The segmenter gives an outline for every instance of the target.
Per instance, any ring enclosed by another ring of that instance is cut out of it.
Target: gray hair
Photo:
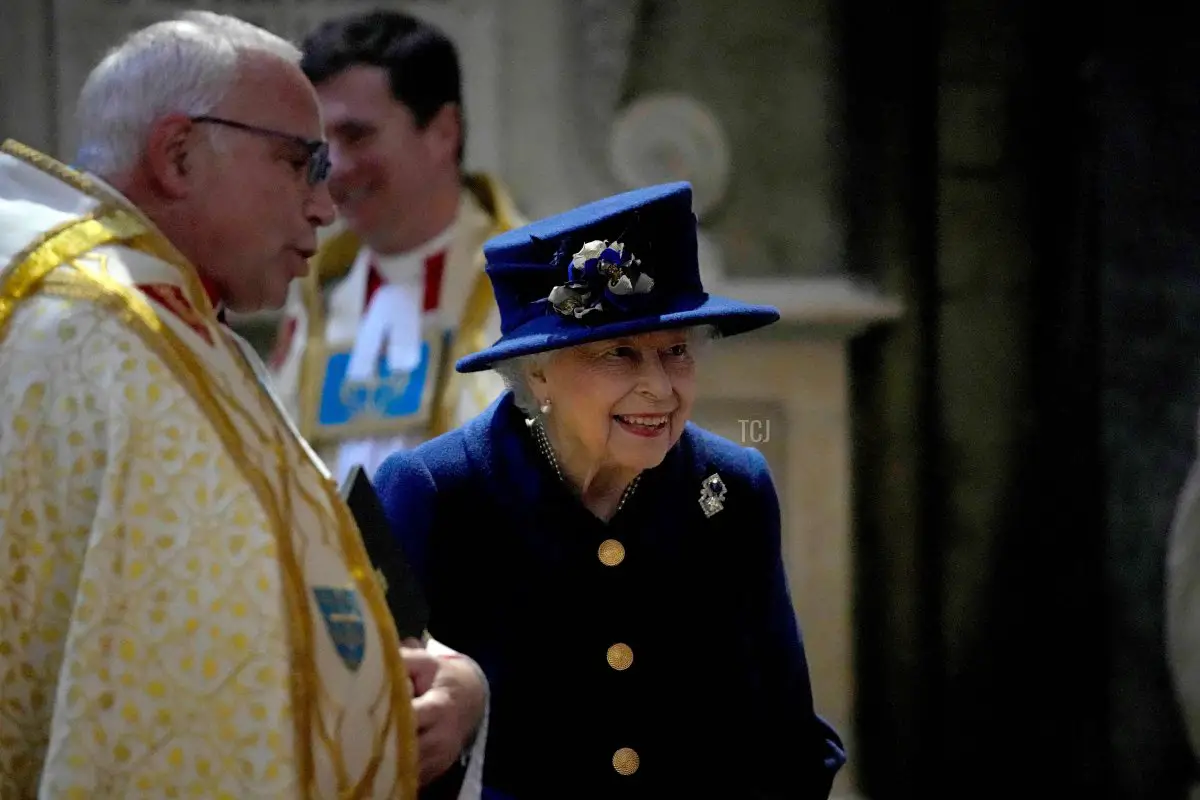
[[[494,363],[491,368],[502,378],[506,388],[514,394],[514,404],[528,416],[535,417],[541,414],[540,406],[529,385],[528,377],[530,372],[544,365],[550,354],[545,352],[510,358]]]
[[[115,176],[132,168],[141,154],[154,122],[166,115],[176,113],[197,116],[209,113],[223,100],[233,84],[242,58],[254,54],[273,56],[297,65],[302,55],[297,47],[279,36],[235,17],[206,11],[190,11],[175,19],[156,23],[135,32],[107,54],[91,72],[82,89],[76,111],[81,143],[76,159],[77,166],[105,178]]]
[[[507,389],[513,392],[515,405],[528,416],[535,417],[540,415],[541,411],[538,401],[529,385],[528,375],[531,371],[542,367],[554,351],[550,351],[510,358],[494,363],[491,367],[503,380]],[[702,325],[688,328],[689,344],[695,357],[701,355],[707,345],[720,338],[720,332],[714,325]]]

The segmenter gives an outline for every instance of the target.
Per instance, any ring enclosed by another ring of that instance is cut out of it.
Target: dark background
[[[977,0],[914,7],[850,0],[839,5],[848,139],[844,150],[850,265],[902,297],[909,311],[899,324],[875,330],[855,343],[856,496],[860,773],[868,797],[1016,797],[1181,798],[1195,773],[1164,661],[1162,598],[1164,544],[1176,498],[1195,450],[1200,352],[1200,37],[1187,12],[1156,5],[1071,5]]]

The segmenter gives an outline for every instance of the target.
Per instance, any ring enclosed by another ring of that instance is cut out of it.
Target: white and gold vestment
[[[415,798],[417,768],[410,690],[396,633],[350,514],[331,479],[263,385],[262,366],[235,335],[219,322],[193,268],[137,210],[107,188],[27,148],[8,142],[0,153],[0,595],[0,797],[109,798]]]

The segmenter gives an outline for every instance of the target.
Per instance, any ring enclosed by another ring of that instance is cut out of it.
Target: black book
[[[405,558],[400,544],[393,535],[381,502],[364,469],[360,466],[355,466],[342,485],[340,491],[358,526],[369,560],[382,580],[388,606],[401,638],[423,638],[428,625],[429,614],[427,602],[415,571]]]

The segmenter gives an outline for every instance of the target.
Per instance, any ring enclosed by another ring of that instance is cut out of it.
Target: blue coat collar
[[[506,392],[485,412],[470,422],[462,432],[466,454],[476,474],[487,474],[487,484],[500,502],[526,511],[571,502],[583,512],[583,507],[557,475],[538,448],[523,412],[516,407],[511,392]],[[643,505],[646,497],[664,498],[679,492],[694,492],[697,502],[702,481],[711,473],[711,460],[703,436],[690,421],[683,434],[659,466],[643,472],[639,486],[626,509],[631,512]],[[673,499],[695,501],[681,496]]]

